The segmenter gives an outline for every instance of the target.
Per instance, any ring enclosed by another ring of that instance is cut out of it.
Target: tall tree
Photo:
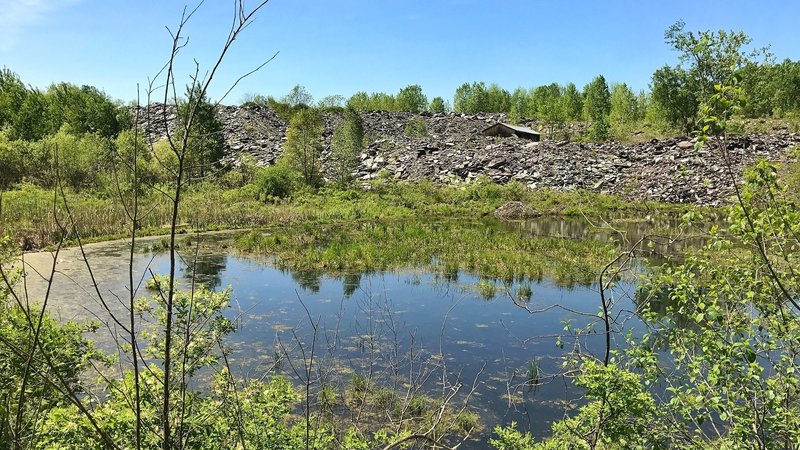
[[[420,85],[415,84],[407,86],[399,91],[396,97],[396,107],[398,111],[419,112],[424,111],[428,102],[427,98],[424,94]]]
[[[529,102],[529,97],[528,92],[525,88],[519,87],[511,94],[510,101],[510,105],[509,114],[511,122],[518,123],[524,118],[528,118],[532,115],[529,110],[528,106]]]
[[[637,101],[636,96],[625,83],[614,83],[612,87],[610,95],[610,106],[609,120],[612,134],[618,139],[625,137],[628,133],[630,128],[638,118]]]
[[[363,122],[358,112],[351,108],[347,108],[344,113],[344,119],[342,124],[334,130],[332,146],[333,166],[334,176],[340,187],[346,187],[352,182],[354,173],[358,166],[360,153],[363,148],[364,134]]]
[[[14,126],[16,119],[16,114],[21,108],[28,95],[28,90],[17,75],[9,69],[3,68],[0,72],[0,128],[7,126]]]
[[[742,31],[708,30],[695,33],[685,30],[685,22],[677,21],[665,31],[665,42],[671,45],[673,49],[679,52],[679,59],[682,65],[686,65],[686,69],[696,88],[702,101],[715,92],[715,85],[721,85],[728,81],[732,74],[749,63],[761,58],[767,59],[771,57],[767,48],[754,49],[749,51],[745,49],[753,40]]]
[[[511,108],[511,97],[510,93],[493,82],[486,91],[486,103],[482,112],[498,112],[509,113]]]
[[[92,86],[78,86],[68,83],[59,83],[50,86],[46,93],[50,119],[53,128],[50,132],[55,132],[63,124],[67,124],[70,131],[77,134],[88,133],[95,133],[103,137],[112,138],[127,127],[119,107],[110,100],[103,92]]]
[[[580,120],[581,118],[583,107],[583,98],[574,83],[569,82],[566,86],[561,99],[563,106],[562,105],[567,120],[574,121]]]
[[[432,99],[428,107],[428,110],[433,113],[442,113],[446,112],[448,108],[443,98],[438,96]]]
[[[329,95],[322,98],[317,104],[318,108],[325,109],[333,109],[340,108],[344,107],[345,103],[345,98],[341,95]]]
[[[532,99],[535,106],[535,114],[538,120],[548,128],[548,136],[552,138],[556,128],[561,128],[565,122],[566,118],[561,100],[562,95],[561,88],[556,82],[551,84],[539,86],[533,92]]]
[[[487,89],[484,82],[474,82],[472,83],[465,83],[457,88],[454,97],[454,110],[457,112],[473,114],[486,111],[488,106]]]
[[[359,111],[370,110],[369,94],[363,91],[359,91],[354,94],[347,100],[346,105],[347,107],[352,108]]]
[[[697,91],[694,87],[689,75],[685,70],[679,67],[663,66],[652,75],[651,92],[653,103],[652,107],[657,111],[657,115],[663,118],[669,125],[680,128],[683,132],[688,133],[694,129],[698,110],[700,102],[697,95]]]
[[[673,126],[679,127],[685,132],[691,131],[695,126],[699,105],[715,93],[715,87],[725,84],[735,73],[743,71],[757,77],[762,74],[753,67],[771,63],[772,57],[767,48],[748,49],[752,39],[742,31],[710,30],[698,32],[685,31],[685,22],[679,20],[665,31],[665,42],[679,53],[679,65],[674,67],[666,66],[659,69],[653,74],[651,86],[654,108],[666,122]],[[756,109],[766,110],[764,98],[757,99],[762,93],[757,85],[767,86],[756,79],[752,79],[750,92],[756,100]]]
[[[313,109],[304,109],[297,113],[292,119],[286,133],[286,140],[284,144],[284,152],[282,156],[293,170],[299,173],[304,184],[316,188],[322,184],[321,165],[323,123],[319,112]]]
[[[605,141],[608,137],[608,115],[611,109],[609,89],[606,80],[602,75],[598,75],[593,81],[584,88],[584,107],[587,116],[592,123],[589,133],[590,139],[597,141]]]
[[[280,100],[292,107],[301,106],[313,106],[314,102],[313,96],[309,93],[305,87],[298,84],[293,87],[288,94]]]
[[[195,88],[187,87],[186,97],[178,106],[178,129],[184,129],[187,118],[193,117],[191,125],[188,132],[186,145],[187,157],[185,166],[187,177],[204,177],[213,168],[218,165],[224,154],[224,138],[222,132],[222,125],[216,116],[216,109],[196,84]]]

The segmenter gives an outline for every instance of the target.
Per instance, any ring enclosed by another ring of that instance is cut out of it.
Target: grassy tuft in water
[[[481,279],[477,285],[477,289],[482,298],[486,300],[490,300],[495,297],[497,288],[494,283],[486,279]]]

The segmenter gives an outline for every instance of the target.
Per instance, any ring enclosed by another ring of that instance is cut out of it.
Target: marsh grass
[[[564,286],[594,283],[598,272],[614,253],[614,246],[606,242],[526,235],[489,218],[471,222],[442,221],[438,222],[402,221],[386,223],[352,223],[345,225],[328,225],[308,224],[244,233],[237,238],[236,247],[242,252],[276,256],[278,266],[288,270],[310,269],[336,275],[354,272],[369,272],[421,267],[431,270],[447,279],[456,278],[459,270],[486,278],[478,286],[479,292],[490,298],[495,295],[496,286],[491,280],[500,280],[507,284],[517,281],[541,281],[545,276]]]
[[[492,282],[486,279],[481,279],[477,285],[477,289],[479,293],[484,300],[490,300],[494,298],[496,294],[497,290],[496,285]]]
[[[569,216],[640,217],[644,214],[669,213],[686,210],[686,206],[651,203],[632,203],[623,201],[617,197],[581,191],[561,192],[542,190],[529,191],[521,184],[498,185],[484,179],[463,186],[448,186],[426,181],[402,182],[380,178],[366,189],[339,190],[328,188],[315,192],[301,192],[290,198],[274,202],[263,201],[255,186],[249,185],[239,188],[228,188],[211,182],[191,186],[186,190],[180,207],[179,220],[180,232],[238,229],[287,224],[380,221],[416,218],[425,220],[447,218],[474,219],[490,215],[506,201],[523,201],[529,209],[547,215]],[[0,213],[0,233],[9,235],[18,242],[31,242],[33,247],[45,247],[59,241],[61,235],[55,219],[68,223],[64,199],[49,190],[25,183],[13,190],[3,192]],[[115,195],[102,192],[71,192],[66,192],[66,200],[81,238],[85,242],[125,237],[130,231],[122,201]],[[165,197],[152,193],[140,199],[140,210],[144,212],[139,219],[139,235],[165,234],[170,220],[170,201]],[[74,232],[66,240],[73,242]]]

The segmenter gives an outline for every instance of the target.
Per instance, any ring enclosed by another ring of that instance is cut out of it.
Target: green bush
[[[295,176],[291,168],[284,164],[276,164],[265,169],[260,173],[256,180],[256,185],[261,194],[268,197],[285,198],[292,194],[294,190],[294,180]]]
[[[427,134],[427,127],[423,119],[416,118],[408,121],[405,126],[404,132],[406,136],[414,138],[424,138]]]

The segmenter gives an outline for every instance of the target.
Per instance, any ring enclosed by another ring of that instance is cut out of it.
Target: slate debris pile
[[[509,120],[502,114],[487,114],[364,112],[362,116],[366,137],[366,148],[361,155],[357,178],[365,181],[376,177],[382,170],[399,179],[410,180],[426,179],[453,184],[468,182],[484,175],[499,183],[518,181],[531,188],[545,187],[560,190],[584,189],[619,195],[628,200],[649,200],[717,206],[726,202],[734,192],[719,151],[711,148],[695,150],[694,140],[684,137],[629,144],[610,142],[601,144],[559,141],[534,142],[515,137],[504,138],[484,137],[479,132],[492,124]],[[218,115],[224,126],[227,162],[235,164],[242,155],[250,154],[263,164],[272,164],[281,154],[287,123],[271,109],[263,107],[219,106]],[[735,173],[741,175],[743,168],[762,158],[780,162],[788,158],[788,150],[800,146],[800,135],[783,130],[764,135],[735,136],[729,139],[728,154]],[[328,167],[333,129],[342,121],[340,113],[325,113],[323,163]],[[155,140],[164,136],[163,104],[150,105],[151,116],[156,119],[148,132]],[[411,120],[424,122],[425,134],[414,136],[406,133],[406,126]],[[175,119],[174,107],[167,107],[168,123]],[[143,112],[139,122],[143,128],[147,121]]]

